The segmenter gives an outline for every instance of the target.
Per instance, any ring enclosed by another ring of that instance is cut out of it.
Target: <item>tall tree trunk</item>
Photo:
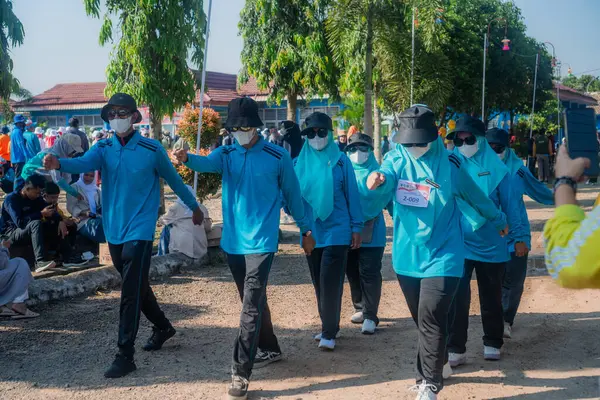
[[[150,126],[152,138],[158,141],[162,144],[162,115],[156,113],[153,107],[150,104],[149,108],[150,118]],[[159,178],[160,194],[160,200],[159,215],[165,214],[165,207],[164,184],[164,180],[161,178]]]
[[[374,150],[374,154],[377,161],[381,163],[382,159],[381,148],[381,113],[377,105],[378,93],[377,83],[374,81],[373,103],[374,101],[374,129],[373,134]]]
[[[373,7],[371,1],[369,1],[367,7],[367,24],[366,47],[365,85],[364,88],[365,105],[364,114],[364,133],[372,137],[373,137],[373,102],[372,79],[373,38]]]
[[[296,122],[297,112],[297,93],[290,91],[287,95],[287,119]]]

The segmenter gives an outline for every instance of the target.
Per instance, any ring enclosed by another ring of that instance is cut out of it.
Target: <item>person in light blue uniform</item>
[[[356,133],[349,137],[345,151],[353,166],[357,181],[361,207],[364,219],[364,225],[361,235],[362,243],[359,249],[349,250],[346,268],[346,272],[351,292],[351,296],[356,312],[350,320],[354,323],[362,323],[361,333],[366,334],[373,334],[379,322],[377,315],[380,301],[382,286],[382,277],[381,273],[382,261],[386,243],[386,230],[385,221],[382,210],[388,205],[392,197],[392,193],[381,193],[369,190],[365,184],[369,173],[380,168],[374,155],[372,138],[364,134]]]
[[[268,143],[256,130],[263,124],[259,116],[257,103],[249,98],[237,98],[229,103],[227,120],[225,126],[235,139],[235,144],[218,147],[207,156],[187,154],[185,150],[175,151],[175,156],[189,168],[202,173],[218,173],[222,175],[222,193],[223,227],[221,246],[227,255],[229,266],[243,304],[240,319],[240,328],[234,347],[232,371],[232,381],[228,389],[229,399],[246,399],[252,368],[261,368],[282,358],[281,350],[273,329],[266,293],[268,278],[274,256],[278,249],[280,213],[282,199],[301,230],[303,248],[309,254],[314,247],[314,240],[311,235],[309,221],[306,217],[304,205],[301,199],[299,183],[294,171],[291,158],[286,150],[274,144]]]
[[[28,159],[26,145],[24,138],[24,133],[26,121],[24,115],[16,115],[14,118],[14,126],[10,138],[10,148],[11,160],[15,173],[15,180],[20,177],[23,167]],[[15,181],[15,187],[17,186]]]
[[[193,212],[193,223],[200,226],[204,217],[194,197],[188,190],[173,166],[166,152],[156,140],[143,138],[132,126],[143,119],[132,96],[117,92],[101,110],[101,116],[117,133],[112,138],[99,141],[84,156],[77,158],[59,158],[50,152],[43,158],[43,165],[47,170],[56,169],[70,174],[99,170],[102,174],[102,221],[113,264],[122,276],[122,281],[118,345],[119,351],[113,363],[105,372],[105,378],[116,378],[124,376],[137,369],[133,359],[135,351],[135,340],[139,326],[140,310],[153,324],[153,334],[143,347],[145,351],[159,350],[165,341],[175,335],[175,330],[160,308],[148,281],[153,242],[160,202],[160,176],[166,181],[176,194]],[[80,143],[79,137],[75,136],[76,142]]]
[[[25,141],[26,157],[27,162],[41,152],[41,146],[38,138],[34,131],[35,127],[33,123],[26,127],[26,131],[22,134]]]
[[[525,193],[536,202],[547,205],[554,205],[553,193],[543,183],[536,179],[524,165],[522,161],[509,146],[509,133],[502,129],[494,128],[486,131],[486,139],[494,151],[508,168],[509,172],[510,182],[514,195],[517,199],[521,221],[520,228],[523,232],[517,232],[511,227],[508,237],[508,248],[511,258],[506,267],[503,280],[502,301],[504,316],[504,338],[511,338],[514,321],[520,302],[524,287],[524,282],[526,277],[528,253],[531,248],[531,235],[529,219],[523,197]],[[516,241],[516,237],[524,238],[524,241]]]
[[[306,127],[301,134],[307,138],[299,155],[295,162],[295,171],[298,177],[307,215],[312,223],[312,234],[316,241],[316,247],[307,257],[309,268],[317,299],[318,310],[322,324],[321,333],[314,336],[319,342],[319,348],[326,350],[334,350],[336,336],[339,331],[339,327],[345,268],[349,249],[359,249],[361,242],[361,234],[364,224],[356,178],[352,164],[346,155],[341,152],[332,135],[333,128],[331,119],[327,114],[316,112],[306,118]]]
[[[451,309],[451,323],[449,343],[449,359],[451,366],[457,366],[466,362],[466,347],[471,297],[470,280],[475,269],[479,291],[481,314],[484,333],[483,339],[484,347],[483,355],[485,360],[499,360],[503,341],[502,282],[505,266],[510,258],[507,241],[508,228],[500,234],[495,226],[488,221],[469,205],[459,200],[458,204],[463,215],[461,223],[466,251],[463,277]],[[446,136],[455,144],[454,154],[461,160],[472,179],[494,203],[498,209],[506,214],[508,224],[515,234],[515,240],[520,241],[525,239],[522,228],[518,205],[519,199],[513,195],[508,170],[490,147],[485,138],[485,126],[482,121],[470,116],[465,116],[458,120],[454,130]]]
[[[393,266],[413,319],[418,328],[417,377],[417,399],[435,399],[452,371],[447,362],[446,342],[448,337],[449,309],[463,274],[465,251],[460,223],[461,215],[457,202],[463,201],[484,216],[498,232],[506,226],[506,217],[481,190],[470,177],[464,165],[457,156],[447,152],[442,139],[438,137],[434,114],[424,105],[416,105],[400,113],[398,133],[391,138],[395,144],[385,158],[380,169],[370,174],[367,181],[368,188],[378,193],[388,193],[393,195],[393,214],[394,228],[392,252]]]

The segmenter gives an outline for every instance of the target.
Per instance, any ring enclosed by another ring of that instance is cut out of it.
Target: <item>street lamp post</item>
[[[507,38],[507,20],[503,18],[495,18],[489,22],[487,26],[487,30],[484,34],[483,57],[482,89],[481,112],[481,117],[485,124],[485,92],[486,72],[487,50],[489,44],[490,28],[492,23],[497,21],[499,22],[503,21],[505,24],[505,36],[503,40],[503,51],[507,51],[511,49],[508,44],[511,42]]]
[[[557,97],[557,138],[560,140],[560,103],[560,86],[559,82],[560,78],[560,71],[557,75],[556,87]],[[553,56],[552,61],[553,67],[559,71],[558,63],[556,58],[555,47],[551,42],[544,42],[543,45],[550,45],[553,51],[552,54]]]

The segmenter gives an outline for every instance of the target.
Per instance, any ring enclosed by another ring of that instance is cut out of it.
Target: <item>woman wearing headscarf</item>
[[[536,179],[524,165],[522,161],[509,146],[509,134],[505,129],[494,128],[486,131],[486,138],[491,147],[508,169],[508,174],[520,215],[522,232],[517,232],[511,226],[508,237],[508,250],[510,254],[510,261],[506,264],[502,288],[502,303],[504,315],[504,338],[511,338],[513,325],[523,292],[527,269],[528,252],[531,248],[531,233],[528,215],[522,195],[526,194],[536,202],[547,205],[554,205],[553,193],[542,183]],[[514,237],[524,237],[524,241],[516,241]]]
[[[361,235],[362,242],[360,248],[351,250],[348,254],[346,272],[351,292],[351,296],[356,312],[351,319],[352,323],[362,323],[361,333],[366,334],[373,334],[379,321],[377,316],[382,287],[382,277],[381,273],[382,261],[386,243],[386,227],[382,210],[388,205],[392,198],[392,193],[381,193],[367,189],[367,177],[373,171],[379,169],[379,164],[374,156],[372,139],[367,135],[357,132],[348,138],[348,144],[345,151],[352,164],[356,176],[361,208],[364,219],[364,225]]]
[[[364,226],[355,174],[351,163],[334,142],[332,132],[332,120],[327,114],[316,112],[306,118],[306,127],[301,134],[308,137],[295,163],[295,171],[298,177],[307,215],[312,222],[312,234],[316,242],[316,248],[306,256],[316,294],[319,314],[322,322],[322,332],[314,337],[319,343],[319,348],[330,350],[335,349],[335,338],[338,333],[346,262],[349,249],[359,249],[361,241],[360,234]]]
[[[465,253],[458,203],[460,199],[486,218],[500,232],[506,225],[505,215],[499,211],[473,181],[461,160],[455,155],[447,153],[442,139],[438,137],[434,114],[426,106],[416,105],[401,113],[398,133],[391,138],[398,145],[388,153],[379,171],[372,172],[366,181],[369,189],[382,193],[394,193],[394,230],[392,250],[393,267],[413,318],[419,329],[417,360],[417,399],[437,399],[437,394],[443,387],[443,380],[453,372],[447,363],[448,313],[462,276]]]
[[[34,318],[40,315],[28,309],[25,303],[29,297],[28,288],[33,279],[28,263],[22,258],[10,258],[8,247],[12,243],[9,241],[3,241],[0,247],[0,317],[9,317],[12,319],[19,319]]]
[[[483,355],[485,360],[499,360],[503,343],[504,323],[502,305],[502,283],[506,264],[510,259],[506,235],[509,229],[499,235],[497,227],[487,221],[471,206],[459,201],[459,206],[463,215],[461,223],[466,251],[464,273],[451,309],[451,324],[449,342],[449,364],[454,367],[466,363],[466,349],[471,293],[470,283],[473,271],[476,271],[482,322],[484,332],[483,341]],[[526,241],[525,236],[521,227],[518,199],[513,193],[507,168],[497,156],[485,139],[485,126],[483,122],[471,116],[465,116],[458,120],[454,130],[447,135],[455,146],[453,153],[464,165],[471,178],[495,205],[497,209],[505,213],[516,242]]]
[[[96,173],[92,171],[80,175],[80,177],[77,182],[71,185],[77,192],[80,196],[67,195],[67,209],[74,219],[78,219],[77,227],[78,233],[96,243],[106,243],[101,217],[102,213],[101,192],[96,183]]]

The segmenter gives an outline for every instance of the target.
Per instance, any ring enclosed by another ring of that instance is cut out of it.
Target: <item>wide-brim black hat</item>
[[[498,144],[508,148],[509,144],[509,134],[506,130],[499,128],[492,128],[487,131],[485,136],[489,144]]]
[[[228,129],[236,127],[244,127],[257,128],[263,126],[263,123],[258,114],[258,104],[252,99],[248,97],[244,97],[240,98],[235,98],[229,102],[227,119],[224,125],[224,127]]]
[[[351,148],[360,145],[364,145],[369,146],[372,150],[374,147],[372,138],[368,135],[357,132],[352,135],[348,138],[347,145],[345,150],[347,151]]]
[[[413,106],[402,112],[399,117],[399,125],[398,132],[391,138],[394,142],[402,144],[412,144],[429,143],[435,141],[438,136],[437,126],[435,120],[435,116],[431,110],[424,106]]]
[[[305,119],[306,128],[302,130],[301,134],[305,135],[311,130],[315,128],[320,129],[326,129],[333,132],[333,126],[331,118],[327,114],[320,112],[314,112]]]
[[[132,113],[136,112],[137,117],[130,123],[135,124],[139,123],[142,119],[141,114],[137,108],[136,100],[131,96],[127,94],[123,93],[117,93],[110,97],[108,103],[101,110],[101,117],[105,122],[109,123],[108,112],[115,106],[123,107],[127,109]]]
[[[475,136],[485,136],[486,129],[485,125],[482,121],[477,118],[473,117],[467,115],[467,116],[460,117],[456,123],[455,128],[451,132],[447,134],[446,139],[453,140],[457,133],[463,132],[467,132],[472,134]]]

